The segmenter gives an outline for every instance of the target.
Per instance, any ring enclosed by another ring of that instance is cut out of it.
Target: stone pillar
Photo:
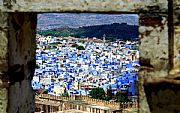
[[[140,65],[141,65],[138,76],[139,82],[138,80],[139,98],[139,102],[140,113],[150,113],[150,111],[145,92],[144,84],[149,80],[153,78],[156,79],[164,77],[166,77],[168,74],[169,58],[168,60],[169,54],[169,48],[168,44],[169,40],[168,33],[168,14],[164,14],[160,12],[156,13],[149,14],[147,13],[142,13],[139,15],[140,23],[139,32],[140,44],[139,48],[140,52]],[[157,50],[156,52],[153,50]]]
[[[81,110],[81,105],[78,105],[78,110]]]
[[[46,105],[46,112],[48,113],[49,111],[49,105]]]
[[[104,110],[104,113],[108,113],[108,111],[106,110]]]
[[[104,110],[102,109],[101,108],[99,113],[104,113]]]
[[[48,113],[51,112],[51,108],[50,105],[47,105]]]
[[[78,104],[78,110],[82,109],[81,108],[80,104],[79,106]]]
[[[169,3],[169,12],[170,10],[169,15],[170,15],[169,18],[170,21],[169,26],[170,30],[169,28],[169,36],[171,37],[170,44],[170,50],[171,54],[170,55],[171,65],[170,76],[173,78],[180,77],[178,76],[180,72],[180,42],[179,38],[180,34],[180,18],[179,20],[180,14],[180,8],[179,10],[180,2],[177,0],[171,0],[173,1]]]
[[[79,105],[77,105],[76,107],[77,111],[79,109]]]
[[[53,105],[51,112],[57,111],[56,110],[56,108],[58,107],[54,106]]]
[[[73,103],[72,105],[72,109],[75,109],[75,105]]]
[[[94,108],[96,109],[96,113],[98,113],[98,108]]]
[[[53,112],[54,106],[50,106],[52,105],[48,106],[50,107],[50,113]]]
[[[65,109],[65,107],[64,102],[61,107],[62,111],[66,110]]]
[[[86,111],[88,112],[92,111],[90,109],[90,107],[86,107]]]
[[[9,13],[9,30],[8,28],[9,36],[8,34],[9,42],[9,71],[9,78],[10,82],[9,91],[9,100],[8,113],[31,113],[35,111],[35,101],[34,96],[35,98],[31,85],[31,81],[34,75],[35,67],[36,63],[35,59],[36,43],[36,29],[37,17],[36,13]]]
[[[43,111],[43,105],[40,105],[40,111]]]
[[[62,104],[58,107],[58,111],[62,111]]]

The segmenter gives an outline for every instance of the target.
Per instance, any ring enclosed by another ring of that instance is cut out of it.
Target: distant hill
[[[72,28],[66,27],[68,26],[53,29],[47,30],[38,30],[38,34],[40,34],[46,36],[50,35],[51,36],[69,36],[85,38],[86,37],[92,38],[94,37],[98,38],[102,38],[104,34],[106,35],[106,39],[108,39],[112,41],[115,39],[130,40],[137,40],[138,36],[138,26],[134,25],[129,25],[125,23],[120,23],[122,24],[116,23],[112,23],[114,24],[103,25],[87,26],[76,28]]]

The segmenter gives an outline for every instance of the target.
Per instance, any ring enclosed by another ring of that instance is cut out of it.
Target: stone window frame
[[[169,93],[168,97],[178,97],[175,90],[180,89],[175,86],[179,86],[179,69],[180,65],[179,54],[178,38],[180,34],[179,30],[180,24],[179,18],[180,12],[178,0],[163,0],[159,1],[157,0],[153,1],[149,0],[136,0],[131,3],[126,2],[130,0],[123,1],[119,4],[120,1],[116,0],[113,3],[107,0],[96,2],[83,0],[83,2],[79,0],[74,1],[70,0],[66,2],[58,2],[54,3],[49,1],[40,1],[36,0],[32,1],[22,0],[21,2],[16,0],[12,1],[4,0],[0,5],[1,12],[0,13],[1,17],[0,22],[0,36],[3,38],[0,41],[0,46],[1,50],[0,61],[1,83],[1,87],[0,94],[3,94],[0,99],[1,104],[0,107],[2,112],[16,113],[25,110],[24,112],[31,112],[30,108],[33,108],[34,97],[31,91],[29,82],[32,78],[35,67],[35,40],[31,36],[35,36],[35,28],[37,20],[37,13],[52,12],[84,12],[107,13],[138,13],[140,22],[139,26],[140,50],[140,63],[141,65],[139,73],[139,81],[138,85],[139,91],[139,112],[144,113],[161,111],[170,110],[172,109],[155,107],[159,100],[153,102],[153,98],[159,98],[163,95],[163,91]],[[17,100],[22,100],[21,104],[16,104]],[[151,85],[154,88],[150,90],[145,90],[151,88]],[[38,4],[49,4],[43,6]],[[29,36],[24,33],[28,32],[30,36]],[[160,98],[165,100],[165,97]],[[164,105],[167,105],[166,100]],[[154,87],[156,86],[163,86],[161,87]],[[169,103],[173,105],[172,101]],[[20,94],[24,91],[23,95]],[[26,106],[24,109],[21,107]]]

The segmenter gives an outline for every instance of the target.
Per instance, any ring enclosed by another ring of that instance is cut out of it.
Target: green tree
[[[77,49],[80,50],[84,50],[86,49],[82,46],[78,46]]]
[[[78,45],[79,44],[74,44],[70,47],[76,47],[77,49]]]
[[[86,49],[82,46],[77,45],[79,44],[74,44],[70,47],[74,47],[79,50],[84,50]]]
[[[86,42],[83,40],[79,41],[83,44]]]
[[[89,95],[93,98],[97,99],[101,99],[104,100],[105,99],[105,95],[106,95],[104,90],[102,89],[104,88],[93,88],[89,93]]]
[[[139,49],[138,45],[134,45],[132,49],[134,50],[138,50]]]
[[[80,38],[86,38],[86,36],[80,36]]]
[[[128,98],[128,93],[117,92],[116,94],[116,98],[118,102],[129,102],[130,100]]]
[[[61,95],[64,97],[68,97],[69,96],[67,92],[65,92]]]
[[[69,95],[66,89],[65,87],[64,92],[62,95],[64,97],[68,97]]]
[[[40,67],[37,63],[35,68],[37,69],[41,68]]]
[[[112,89],[111,84],[107,90],[107,94],[105,100],[109,101],[110,100],[114,97],[113,96]]]
[[[44,94],[48,94],[48,90],[46,90],[42,93]]]

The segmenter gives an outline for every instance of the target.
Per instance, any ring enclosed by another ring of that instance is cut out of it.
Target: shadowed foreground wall
[[[34,74],[35,66],[35,52],[36,44],[35,40],[36,28],[36,21],[37,23],[36,17],[37,19],[36,14],[28,13],[10,13],[8,18],[9,26],[8,43],[9,41],[9,83],[10,81],[9,88],[9,94],[8,92],[9,98],[9,103],[8,112],[11,113],[32,113],[34,110],[34,97],[31,86],[31,81]]]
[[[36,12],[76,12],[74,11],[83,12],[101,12],[106,13],[110,12],[123,13],[138,13],[140,21],[139,31],[140,45],[140,63],[141,67],[139,73],[139,113],[150,113],[148,112],[156,113],[175,113],[180,112],[179,102],[180,100],[179,96],[180,66],[180,27],[180,0],[114,0],[113,2],[110,0],[68,0],[64,1],[38,0],[4,0],[0,2],[0,7],[1,11],[0,15],[0,34],[1,38],[0,43],[0,105],[0,112],[5,113],[7,112],[12,113],[30,113],[34,111],[34,98],[32,90],[30,86],[30,80],[32,79],[35,65],[35,40],[36,16]],[[23,12],[25,13],[18,13]]]

